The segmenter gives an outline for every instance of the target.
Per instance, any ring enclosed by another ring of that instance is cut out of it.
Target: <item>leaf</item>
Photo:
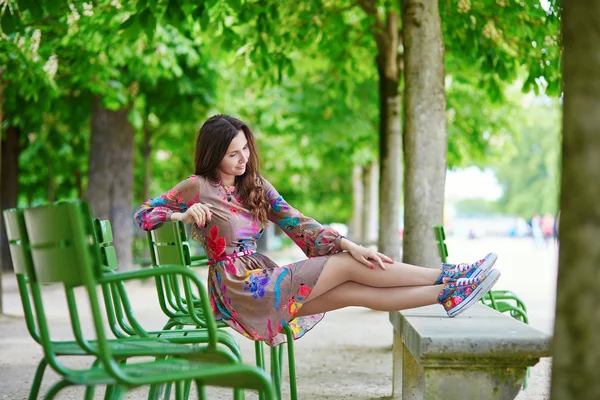
[[[238,11],[241,9],[242,3],[241,5],[241,0],[229,0],[228,2],[231,7],[234,11]]]
[[[149,9],[145,9],[145,10],[139,14],[139,20],[140,24],[143,28],[147,28],[150,23],[151,23],[151,19],[152,15]]]
[[[138,17],[138,15],[137,14],[133,14],[119,26],[119,30],[126,29],[130,28],[135,21]]]
[[[30,4],[29,5],[29,9],[32,15],[32,18],[37,22],[41,21],[43,17],[44,12],[39,0],[31,0]]]
[[[210,18],[209,14],[208,9],[204,9],[204,11],[201,17],[200,22],[200,23],[202,30],[207,30],[209,26],[210,22]]]
[[[3,31],[7,36],[15,31],[15,20],[7,8],[1,18],[0,25]]]
[[[23,12],[29,9],[31,5],[32,1],[33,0],[19,0],[18,2],[18,6],[20,11]]]
[[[139,18],[141,26],[144,28],[147,35],[150,40],[154,37],[154,33],[156,28],[156,18],[149,9],[145,9],[140,15]]]

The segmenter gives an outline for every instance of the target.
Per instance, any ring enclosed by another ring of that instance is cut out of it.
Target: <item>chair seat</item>
[[[194,359],[200,359],[204,360],[209,359],[214,362],[225,361],[230,362],[231,358],[239,359],[239,356],[226,348],[219,347],[219,349],[213,356],[206,351],[206,346],[200,346],[196,344],[185,344],[175,343],[171,340],[155,338],[124,338],[120,339],[112,339],[107,341],[113,355],[118,358],[126,357],[147,356],[162,357],[171,355],[193,360]],[[53,342],[53,346],[54,352],[58,355],[84,355],[89,354],[86,350],[82,349],[76,341],[69,341],[67,342]],[[205,332],[197,332],[196,337],[200,343],[203,337],[205,343],[208,336]],[[97,341],[88,341],[94,356],[98,353],[96,346]]]
[[[174,317],[170,319],[169,323],[176,322],[181,325],[191,326],[195,326],[197,325],[195,321],[190,317],[187,314],[179,313],[181,315],[174,316]],[[224,328],[229,327],[228,325],[221,321],[216,321],[217,328]],[[203,318],[202,313],[197,313],[199,314],[199,318]],[[199,306],[201,302],[197,302],[199,303],[194,304],[195,306]]]
[[[144,362],[119,366],[120,370],[133,382],[139,379],[143,379],[143,385],[164,383],[176,381],[199,379],[204,385],[234,387],[255,389],[259,390],[265,388],[261,381],[270,380],[264,372],[251,366],[240,364],[217,365],[208,363],[175,359],[169,359],[150,362]],[[71,374],[65,377],[65,380],[73,384],[95,385],[100,384],[119,384],[103,367],[96,367],[91,369]],[[132,382],[131,386],[139,386]],[[256,379],[261,377],[265,379]]]

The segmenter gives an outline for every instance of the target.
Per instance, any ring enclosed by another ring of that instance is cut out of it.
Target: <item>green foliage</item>
[[[523,107],[519,112],[518,127],[522,134],[515,138],[514,146],[507,155],[505,160],[493,168],[503,189],[503,197],[498,201],[498,205],[506,214],[517,215],[529,219],[536,212],[542,214],[548,212],[555,216],[558,209],[558,198],[560,175],[560,144],[561,140],[560,129],[560,105],[556,99],[530,97],[525,99]]]
[[[130,120],[136,129],[135,204],[141,203],[147,164],[143,158],[143,129],[150,133],[150,195],[157,195],[192,173],[195,137],[202,121],[215,112],[239,116],[254,129],[261,149],[264,174],[294,206],[324,222],[349,220],[351,209],[351,167],[378,159],[379,114],[378,75],[375,64],[377,50],[373,35],[373,19],[351,0],[294,2],[241,0],[193,2],[189,0],[73,2],[14,0],[3,3],[1,25],[4,35],[0,43],[0,64],[4,69],[6,122],[22,128],[24,149],[21,161],[22,201],[41,201],[53,194],[56,198],[75,196],[85,189],[92,96],[101,96],[108,108],[131,107]],[[524,134],[514,128],[523,115],[504,94],[506,86],[522,77],[523,90],[544,91],[552,96],[560,92],[560,57],[558,12],[553,2],[547,11],[534,2],[449,0],[440,2],[446,52],[448,123],[448,161],[450,166],[500,165],[513,157],[511,142],[521,143]],[[376,1],[382,16],[397,3],[389,1]],[[41,36],[36,48],[35,35]],[[81,179],[72,171],[81,171]]]

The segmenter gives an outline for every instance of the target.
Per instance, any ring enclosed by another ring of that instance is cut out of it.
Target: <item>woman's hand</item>
[[[190,224],[195,222],[198,226],[203,227],[207,222],[211,220],[212,216],[210,209],[210,205],[201,203],[195,203],[184,213],[175,212],[171,214],[171,221],[182,221],[186,224]]]
[[[381,269],[385,270],[387,269],[384,263],[394,263],[393,259],[385,255],[374,250],[363,247],[355,244],[344,238],[342,244],[342,248],[347,251],[351,254],[353,258],[372,269],[376,268],[374,267],[375,262]]]

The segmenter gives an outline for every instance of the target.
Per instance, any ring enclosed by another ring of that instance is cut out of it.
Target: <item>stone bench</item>
[[[443,308],[437,305],[390,313],[390,320],[394,328],[393,375],[393,398],[433,400],[503,399],[514,399],[521,388],[527,367],[535,365],[541,357],[550,356],[550,345],[551,337],[521,322],[481,304],[476,304],[455,318],[448,318]]]

